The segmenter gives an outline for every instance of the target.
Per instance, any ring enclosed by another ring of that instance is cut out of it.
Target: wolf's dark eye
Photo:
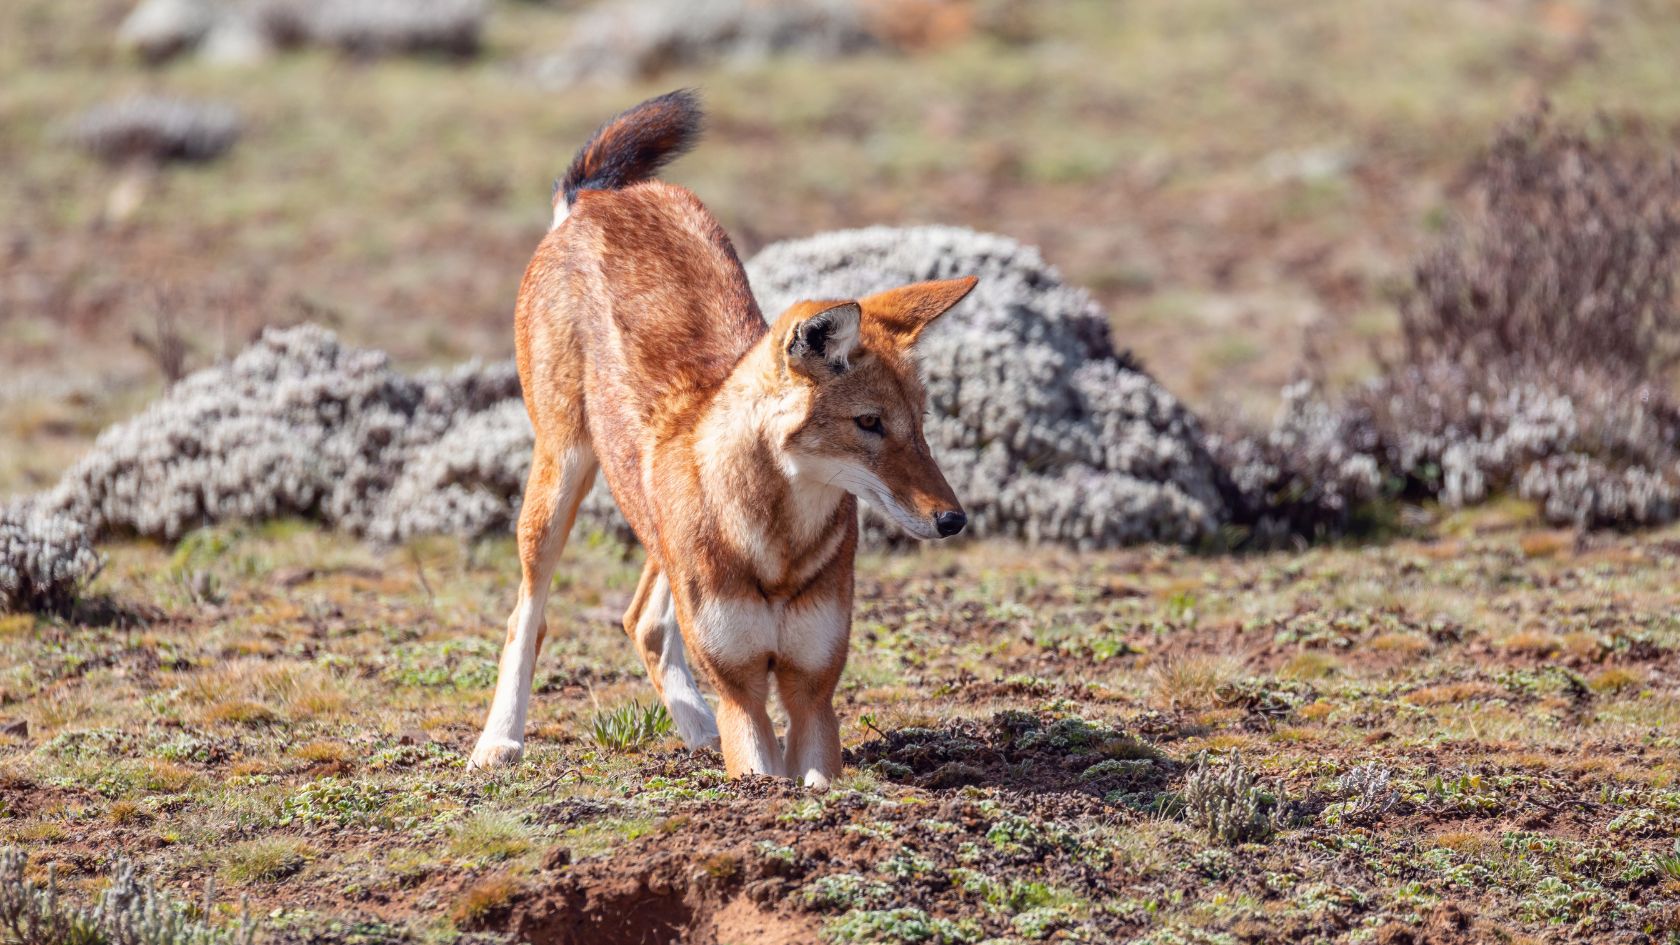
[[[856,424],[862,430],[879,435],[884,433],[879,415],[864,414],[854,418]]]

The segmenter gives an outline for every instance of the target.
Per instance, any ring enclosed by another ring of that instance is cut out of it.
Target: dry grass
[[[1427,636],[1410,632],[1392,632],[1376,635],[1365,645],[1369,648],[1380,653],[1391,653],[1405,657],[1417,657],[1429,652],[1433,648],[1433,644]]]
[[[1451,705],[1497,697],[1501,694],[1499,690],[1485,683],[1475,682],[1458,682],[1424,687],[1407,693],[1403,699],[1410,704],[1420,706],[1434,706]]]
[[[318,853],[308,842],[294,838],[265,838],[234,844],[222,854],[221,875],[226,883],[237,886],[259,883],[275,883],[300,871]]]
[[[1150,665],[1148,673],[1149,696],[1151,703],[1160,707],[1181,710],[1209,709],[1224,703],[1223,691],[1244,677],[1244,661],[1232,656],[1183,655],[1165,657]]]
[[[1646,683],[1646,676],[1642,669],[1634,667],[1611,666],[1599,671],[1590,678],[1590,684],[1593,690],[1598,692],[1617,693],[1638,689]]]
[[[1550,558],[1567,552],[1573,548],[1575,535],[1573,531],[1558,530],[1532,533],[1524,536],[1518,545],[1525,557],[1532,558]]]
[[[458,927],[471,928],[486,921],[498,912],[507,908],[514,898],[523,891],[524,885],[518,878],[507,874],[496,874],[474,883],[456,900],[449,913],[451,919]]]
[[[1543,657],[1554,654],[1563,648],[1563,640],[1558,635],[1542,630],[1522,630],[1503,638],[1498,643],[1499,648],[1510,654]]]

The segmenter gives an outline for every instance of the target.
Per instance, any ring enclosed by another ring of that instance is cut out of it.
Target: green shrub
[[[610,751],[628,751],[663,737],[672,732],[672,722],[664,706],[658,703],[646,707],[637,701],[606,712],[598,712],[592,717],[590,725],[592,738],[597,745]]]

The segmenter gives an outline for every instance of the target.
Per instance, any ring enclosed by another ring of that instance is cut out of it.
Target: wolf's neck
[[[844,490],[789,467],[783,460],[782,444],[805,409],[801,394],[775,382],[775,365],[762,344],[748,354],[719,391],[696,427],[695,450],[701,488],[729,543],[767,579],[773,579],[813,548],[826,542],[838,508],[848,495]]]

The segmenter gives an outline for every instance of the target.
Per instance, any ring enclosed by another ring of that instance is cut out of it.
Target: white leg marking
[[[569,449],[563,458],[554,517],[548,524],[546,539],[530,576],[532,587],[521,587],[520,600],[508,622],[509,634],[501,655],[494,697],[485,727],[469,760],[468,770],[493,768],[517,762],[521,758],[538,645],[538,635],[555,566],[568,538],[562,530],[594,477],[596,469],[594,453],[587,447]]]
[[[825,598],[812,601],[803,601],[786,609],[783,613],[777,644],[778,661],[791,664],[808,671],[825,670],[843,651],[849,639],[850,613],[838,598]]]
[[[485,726],[469,762],[469,769],[489,768],[518,761],[522,754],[524,733],[536,658],[538,629],[541,623],[546,596],[546,581],[534,597],[522,600],[509,620],[510,636],[501,655],[495,693]]]
[[[770,607],[761,601],[706,599],[695,614],[697,644],[707,657],[724,666],[738,666],[751,663],[767,664],[768,658],[777,652],[777,620]]]
[[[645,606],[640,622],[655,624],[649,629],[660,635],[658,668],[666,707],[683,741],[690,748],[718,748],[719,732],[713,711],[701,693],[686,658],[686,652],[677,619],[674,602],[666,576],[660,574]],[[648,633],[639,627],[638,632],[642,640],[648,640]]]
[[[768,675],[769,658],[774,652],[777,633],[777,619],[771,609],[763,603],[745,600],[708,600],[697,610],[695,627],[696,641],[706,658],[723,667],[751,667]],[[741,740],[734,748],[745,769],[754,774],[781,775],[782,751],[766,718],[753,718],[743,710],[732,721],[731,731]]]

